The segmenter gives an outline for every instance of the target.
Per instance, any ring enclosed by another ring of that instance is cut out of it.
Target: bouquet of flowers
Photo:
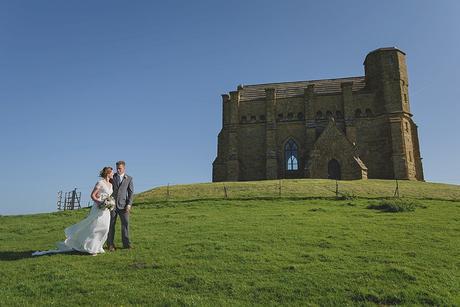
[[[109,209],[110,211],[114,210],[115,206],[115,200],[110,194],[109,196],[103,197],[101,201],[98,205],[99,209]]]

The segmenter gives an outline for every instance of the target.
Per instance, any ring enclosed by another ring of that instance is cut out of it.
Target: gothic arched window
[[[328,179],[332,179],[339,180],[341,179],[341,170],[339,162],[335,159],[333,159],[328,162]]]
[[[286,170],[289,171],[297,171],[299,167],[298,162],[298,147],[295,141],[291,139],[286,143],[284,150],[285,148],[285,156]]]

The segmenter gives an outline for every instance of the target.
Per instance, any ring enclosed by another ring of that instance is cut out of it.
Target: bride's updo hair
[[[105,167],[100,171],[99,176],[102,178],[106,178],[109,173],[113,170],[112,167],[108,166]]]

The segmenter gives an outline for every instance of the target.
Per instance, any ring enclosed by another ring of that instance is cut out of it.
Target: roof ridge
[[[328,81],[332,81],[348,79],[356,79],[365,78],[365,76],[353,76],[349,77],[334,78],[326,79],[306,80],[293,81],[277,82],[266,83],[254,84],[249,84],[247,85],[243,84],[243,90],[247,87],[252,87],[266,85],[286,84],[293,83],[311,82]]]

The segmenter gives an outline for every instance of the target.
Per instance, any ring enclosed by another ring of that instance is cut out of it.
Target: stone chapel
[[[236,90],[222,96],[222,129],[218,135],[217,156],[213,163],[213,181],[242,181],[289,178],[324,178],[350,180],[371,178],[390,179],[424,180],[417,128],[411,112],[408,94],[408,77],[404,52],[394,47],[378,49],[368,53],[364,61],[364,76],[317,80],[248,85],[239,85]]]

